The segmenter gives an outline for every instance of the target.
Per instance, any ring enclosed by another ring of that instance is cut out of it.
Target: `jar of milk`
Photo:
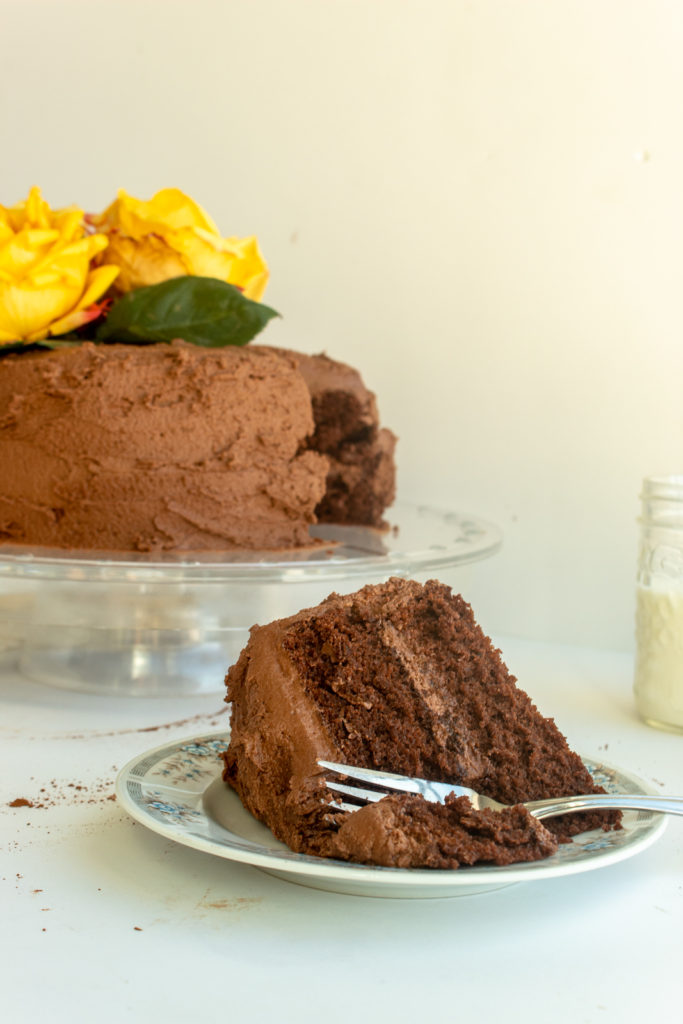
[[[638,713],[650,724],[660,728],[683,733],[683,474],[648,478],[643,481],[640,549],[638,567],[636,601],[636,654],[634,692]]]

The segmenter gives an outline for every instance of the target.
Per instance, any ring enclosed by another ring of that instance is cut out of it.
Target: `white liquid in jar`
[[[640,586],[636,590],[636,654],[634,691],[638,711],[649,723],[683,731],[683,590]]]

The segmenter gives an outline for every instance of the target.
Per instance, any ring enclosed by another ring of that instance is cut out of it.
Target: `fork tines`
[[[407,793],[420,795],[429,802],[443,803],[447,795],[451,794],[472,796],[472,791],[457,785],[400,775],[323,760],[319,760],[317,764],[328,772],[342,777],[345,781],[341,783],[335,779],[326,779],[326,785],[330,790],[355,800],[356,804],[333,804],[331,808],[346,810],[354,810],[366,803],[380,800],[384,797],[393,793]],[[351,785],[348,780],[361,783],[361,786]]]
[[[376,802],[393,792],[405,792],[420,793],[420,787],[411,779],[404,777],[323,760],[319,760],[317,765],[344,778],[351,778],[365,783],[366,786],[357,786],[331,779],[326,780],[327,789],[349,798],[354,802],[334,802],[329,804],[330,810],[353,811],[367,803]],[[367,784],[376,788],[366,788]]]

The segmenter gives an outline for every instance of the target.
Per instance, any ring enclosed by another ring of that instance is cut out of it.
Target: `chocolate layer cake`
[[[81,345],[58,350],[8,355],[0,363],[0,541],[37,546],[109,551],[166,551],[250,549],[283,550],[311,544],[309,526],[318,520],[378,525],[394,494],[393,434],[379,429],[375,402],[355,371],[324,356],[310,357],[265,347],[207,349],[178,342],[171,345]]]
[[[310,543],[309,526],[315,519],[314,510],[324,494],[328,460],[307,447],[314,426],[308,389],[292,357],[254,348],[207,349],[181,343],[137,346],[85,344],[53,351],[29,352],[4,357],[0,362],[0,540],[66,548],[140,551],[245,548],[287,548]]]
[[[236,790],[245,806],[295,851],[386,865],[450,867],[477,862],[507,863],[546,856],[576,833],[618,822],[618,813],[598,812],[562,817],[541,824],[519,807],[494,818],[457,799],[442,807],[411,797],[392,797],[346,816],[325,807],[325,775],[316,762],[323,759],[467,785],[506,804],[573,793],[601,792],[551,719],[544,718],[515,682],[463,599],[438,582],[419,583],[396,578],[345,596],[332,595],[318,606],[252,630],[248,644],[226,677],[231,712],[231,740],[225,759],[224,779]]]

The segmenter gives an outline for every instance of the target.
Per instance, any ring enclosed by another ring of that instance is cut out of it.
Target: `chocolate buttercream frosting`
[[[413,867],[447,869],[483,862],[500,865],[542,859],[556,852],[559,841],[521,805],[495,812],[488,810],[475,811],[467,797],[447,797],[444,804],[427,803],[422,797],[404,794],[388,797],[376,803],[369,804],[354,813],[342,815],[339,829],[334,840],[334,856],[367,864],[405,868]]]
[[[354,369],[323,356],[309,356],[267,347],[205,349],[179,341],[169,345],[78,345],[57,350],[8,355],[0,363],[0,542],[67,549],[111,551],[286,550],[312,544],[308,527],[318,520],[378,526],[394,494],[394,435],[379,428],[375,399]]]
[[[64,548],[139,551],[290,548],[310,543],[309,528],[325,489],[329,460],[307,446],[314,427],[309,391],[292,357],[266,350],[237,348],[207,349],[180,342],[145,346],[85,344],[53,351],[29,352],[5,357],[0,365],[0,539],[16,543]]]
[[[507,670],[499,653],[479,627],[468,604],[443,584],[394,578],[347,595],[333,594],[316,607],[251,630],[249,642],[227,676],[227,699],[231,704],[231,736],[223,775],[249,810],[295,851],[391,866],[456,867],[477,862],[506,863],[546,856],[575,833],[619,822],[618,812],[597,812],[558,818],[540,823],[518,808],[493,817],[458,800],[441,807],[417,798],[391,798],[347,815],[330,808],[324,772],[316,763],[322,759],[464,785],[512,806],[530,799],[601,791],[551,719],[543,717]]]

